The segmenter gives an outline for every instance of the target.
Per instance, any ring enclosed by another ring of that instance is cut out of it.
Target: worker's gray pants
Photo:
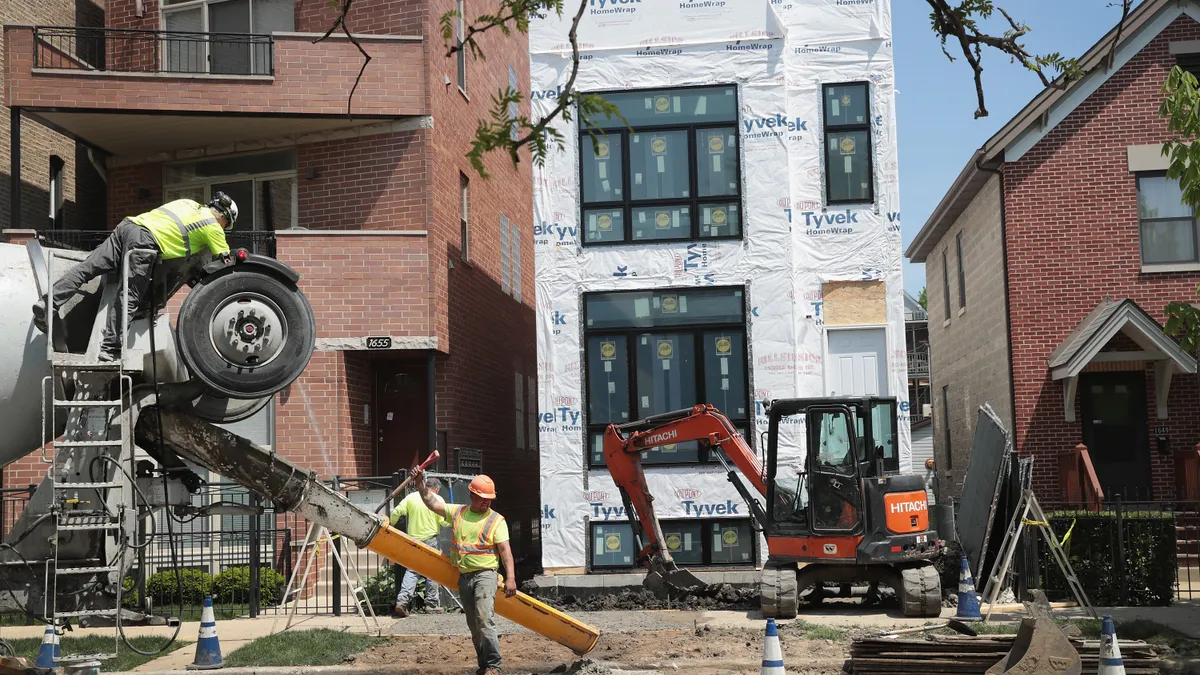
[[[494,616],[494,605],[497,592],[498,575],[496,570],[482,570],[460,574],[459,585],[460,598],[477,655],[479,673],[488,668],[501,668],[501,657]]]
[[[53,311],[57,311],[86,283],[100,275],[114,272],[121,273],[125,254],[130,250],[141,249],[156,254],[160,251],[153,235],[149,230],[125,218],[105,240],[82,261],[71,268],[53,285]],[[151,271],[156,259],[155,255],[133,255],[130,260],[130,274],[128,311],[131,316],[140,303],[149,285]],[[120,351],[122,331],[118,331],[122,291],[119,286],[117,298],[109,307],[102,347],[104,351],[115,355]]]
[[[396,600],[396,605],[407,609],[407,604],[413,595],[419,579],[425,579],[425,591],[424,596],[426,612],[440,606],[440,587],[430,579],[422,576],[410,569],[406,569],[402,579],[401,587]],[[422,542],[435,550],[439,550],[439,542],[436,536]]]

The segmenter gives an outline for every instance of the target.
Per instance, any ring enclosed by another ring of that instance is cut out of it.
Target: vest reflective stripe
[[[462,556],[473,555],[493,559],[498,557],[497,547],[493,544],[488,544],[503,518],[497,513],[493,511],[483,523],[476,541],[472,543],[466,543],[459,540],[463,537],[462,523],[469,506],[464,506],[458,510],[455,516],[452,532],[451,550],[455,557],[456,565],[460,561]]]
[[[199,229],[206,226],[216,224],[217,220],[211,217],[207,217],[187,225],[186,226],[180,216],[169,209],[164,207],[160,207],[154,211],[164,214],[174,221],[178,228],[184,245],[186,257],[190,257],[191,253],[190,238],[191,231]]]
[[[150,230],[159,245],[164,260],[190,256],[193,252],[191,234],[219,224],[209,209],[192,200],[180,199],[163,205],[150,211],[128,219]],[[200,246],[205,246],[207,241],[201,241]],[[213,247],[209,241],[208,246]]]

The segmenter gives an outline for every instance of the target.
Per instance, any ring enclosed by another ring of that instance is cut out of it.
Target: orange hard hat
[[[495,499],[495,486],[494,482],[490,477],[481,474],[472,479],[469,485],[469,491],[484,499]]]

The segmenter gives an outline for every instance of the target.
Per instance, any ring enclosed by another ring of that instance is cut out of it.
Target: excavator
[[[766,538],[768,557],[760,581],[761,608],[767,618],[794,618],[800,601],[819,602],[825,594],[826,583],[838,583],[844,592],[852,592],[852,584],[868,583],[868,597],[878,597],[879,584],[894,588],[906,616],[939,616],[941,609],[941,582],[933,563],[945,546],[930,528],[925,488],[920,476],[899,474],[896,398],[834,398],[777,399],[769,404],[764,463],[724,414],[706,404],[607,427],[603,440],[605,462],[625,504],[639,548],[638,562],[649,569],[643,585],[659,593],[704,594],[713,590],[691,572],[676,565],[655,510],[642,465],[642,452],[654,447],[697,440],[716,451],[730,481],[748,505],[756,525]],[[799,449],[781,448],[780,426],[803,424],[808,450],[801,465],[793,461]],[[752,495],[742,478],[766,501]]]

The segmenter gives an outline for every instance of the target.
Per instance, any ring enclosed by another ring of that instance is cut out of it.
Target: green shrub
[[[1127,593],[1126,604],[1130,606],[1166,606],[1172,603],[1177,570],[1175,522],[1172,513],[1132,511],[1123,514],[1124,544],[1124,569]],[[1117,524],[1114,511],[1093,512],[1052,512],[1047,515],[1055,536],[1061,542],[1069,529],[1072,535],[1063,547],[1090,601],[1095,606],[1120,606],[1120,572],[1117,545]],[[1071,593],[1062,574],[1042,539],[1039,536],[1039,559],[1044,588],[1062,598],[1071,598]],[[1036,534],[1031,528],[1026,534]]]
[[[179,574],[179,584],[185,606],[201,604],[206,596],[211,594],[213,581],[211,575],[204,571],[187,569],[180,569]],[[148,594],[156,607],[175,605],[178,601],[176,570],[163,570],[150,576],[146,585]]]
[[[128,576],[123,578],[122,583],[122,606],[130,610],[141,611],[138,592],[136,588],[136,579]]]
[[[250,566],[240,566],[228,568],[217,575],[213,581],[214,602],[229,604],[247,603],[250,598]],[[261,567],[259,573],[259,589],[260,605],[277,605],[286,586],[286,577],[269,567]]]
[[[373,610],[376,614],[385,614],[391,610],[395,603],[396,593],[395,579],[391,566],[384,566],[375,575],[366,579],[364,583],[364,589],[371,603]]]

